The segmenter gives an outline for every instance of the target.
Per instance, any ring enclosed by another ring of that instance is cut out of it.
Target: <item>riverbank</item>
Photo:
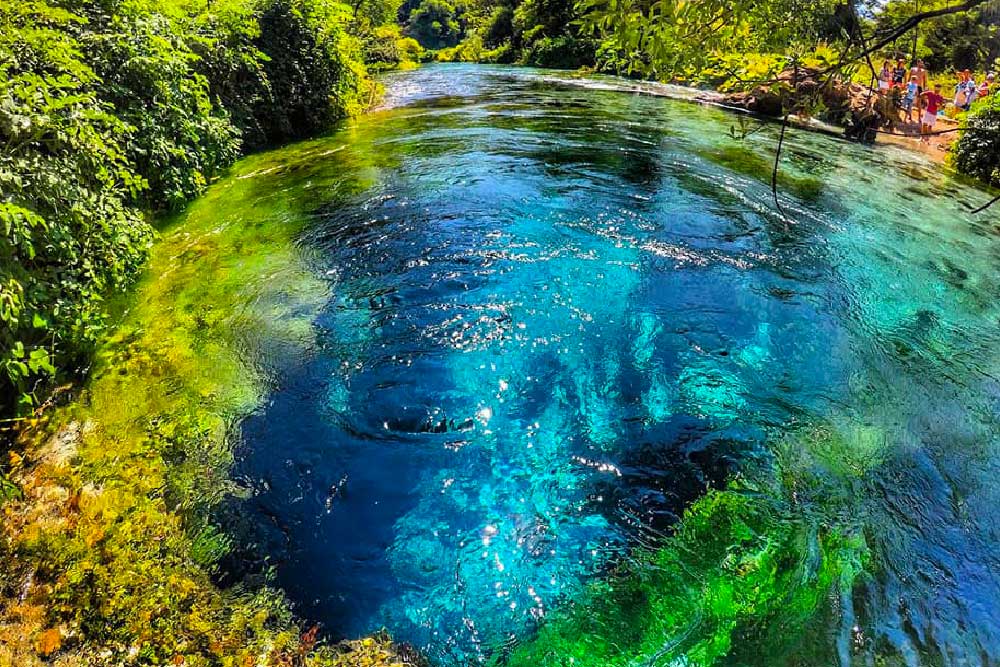
[[[147,269],[113,334],[101,346],[88,380],[69,404],[54,408],[23,432],[18,448],[11,453],[11,475],[22,494],[4,503],[0,565],[3,569],[0,609],[0,666],[162,664],[185,665],[309,665],[314,667],[400,664],[404,650],[383,636],[335,646],[318,645],[316,631],[298,624],[282,594],[265,579],[255,585],[221,589],[213,582],[216,565],[229,549],[229,538],[212,516],[221,498],[242,493],[231,479],[233,424],[257,405],[265,388],[260,368],[243,355],[263,341],[280,342],[279,356],[292,355],[307,337],[313,312],[327,297],[326,287],[305,268],[292,240],[304,221],[303,213],[267,187],[267,175],[324,157],[308,142],[292,158],[273,165],[266,156],[251,157],[164,227]]]
[[[925,143],[919,137],[920,128],[918,123],[903,124],[900,131],[880,132],[876,142],[893,145],[912,151],[920,153],[939,165],[948,165],[950,152],[954,143],[960,135],[957,131],[958,121],[950,118],[940,117],[935,126],[934,131],[942,134],[931,135]]]
[[[28,431],[13,459],[13,474],[25,495],[3,505],[4,602],[0,610],[0,665],[173,663],[187,665],[343,665],[416,661],[413,653],[382,636],[338,646],[317,646],[314,629],[296,620],[284,594],[266,575],[253,587],[222,590],[212,580],[231,538],[211,513],[222,497],[246,499],[249,491],[233,482],[231,472],[236,423],[261,406],[287,360],[307,357],[317,315],[332,299],[331,286],[316,271],[308,245],[295,242],[317,208],[385,182],[380,170],[396,175],[408,159],[422,157],[408,133],[389,143],[370,141],[360,153],[327,138],[246,159],[186,211],[165,226],[147,272],[114,335],[103,344],[90,378],[74,403],[61,406]],[[622,161],[620,146],[605,147],[600,169],[623,171],[621,182],[631,189],[668,170],[657,147],[676,128],[659,126],[646,137],[642,126],[658,123],[653,115],[634,115],[626,104],[606,127],[634,127],[621,138],[631,157]],[[744,188],[767,179],[770,163],[754,147],[704,145],[685,156],[700,165],[718,165]],[[681,181],[727,209],[735,206],[770,221],[756,202],[771,200],[758,184],[754,199],[707,188],[721,178]],[[750,267],[745,259],[652,245],[647,251],[680,267],[709,265],[724,257],[734,267]],[[691,379],[681,397],[704,398],[725,417],[735,399],[718,392],[720,375]],[[853,571],[840,533],[823,542],[840,559],[813,582],[819,588]],[[569,146],[563,154],[545,151],[544,144],[517,143],[517,151],[532,146],[539,164],[588,160],[590,147]],[[824,186],[815,173],[797,173],[791,168],[793,195],[816,200]],[[535,132],[563,126],[569,115],[552,122],[515,114],[505,117],[513,126]],[[728,637],[731,618],[753,618],[753,604],[723,615],[717,632]],[[598,134],[586,115],[577,129],[593,143]],[[613,266],[636,266],[643,254],[635,250]],[[716,516],[712,499],[696,509],[693,516]],[[764,577],[765,591],[780,590],[784,583]],[[365,328],[351,321],[343,333],[357,336]],[[697,135],[695,126],[684,126],[681,138]],[[734,506],[735,521],[744,522],[744,509]],[[344,142],[359,140],[353,129],[344,133]],[[441,142],[434,149],[456,150],[456,144]],[[747,360],[763,354],[748,347]],[[816,449],[829,447],[817,438]]]
[[[949,154],[957,133],[932,135],[927,142],[922,141],[919,135],[919,125],[909,125],[903,132],[889,131],[879,131],[873,146],[894,146],[926,157],[928,161],[941,167],[949,166]],[[847,140],[844,136],[845,128],[821,122],[814,119],[797,116],[789,116],[789,123],[801,130],[818,132],[840,140]],[[958,125],[949,119],[941,119],[936,127],[937,132]],[[778,118],[773,121],[779,122]]]
[[[592,90],[612,90],[625,93],[681,100],[723,108],[738,114],[744,114],[765,122],[780,122],[781,117],[758,109],[756,104],[746,105],[743,94],[738,98],[726,93],[676,84],[634,80],[582,71],[578,72],[547,72],[544,77],[546,81],[573,85]],[[929,143],[922,143],[919,138],[911,135],[919,133],[919,126],[907,127],[907,133],[879,131],[873,145],[892,145],[924,156],[935,164],[946,167],[951,144],[959,137],[957,132],[932,137]],[[790,124],[801,130],[816,132],[844,141],[850,141],[846,136],[847,127],[829,123],[812,117],[793,115],[789,117]],[[940,118],[936,130],[953,129],[958,123],[952,119]]]

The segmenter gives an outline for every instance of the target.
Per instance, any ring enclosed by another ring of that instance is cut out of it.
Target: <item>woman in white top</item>
[[[885,59],[881,70],[878,75],[878,86],[879,92],[883,94],[887,93],[891,85],[892,77],[892,70],[889,61]]]
[[[964,72],[958,74],[958,82],[955,88],[955,95],[953,101],[954,106],[956,109],[960,109],[965,106],[967,99],[967,89],[966,84],[968,80],[968,76]]]

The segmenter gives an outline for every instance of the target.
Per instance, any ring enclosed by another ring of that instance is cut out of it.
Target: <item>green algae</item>
[[[790,519],[785,509],[741,488],[710,492],[688,509],[677,532],[662,549],[637,556],[626,569],[593,586],[586,598],[553,615],[535,639],[513,653],[509,665],[712,665],[731,653],[738,639],[741,651],[748,651],[747,641],[757,644],[758,655],[783,655],[796,648],[796,641],[842,585],[848,585],[860,568],[862,544],[856,536]]]
[[[20,467],[21,482],[37,502],[13,503],[4,527],[11,541],[12,556],[31,573],[23,602],[0,613],[0,627],[19,628],[0,661],[27,665],[56,649],[81,661],[98,650],[107,659],[194,665],[242,665],[305,655],[297,629],[279,591],[220,590],[208,579],[213,565],[228,549],[227,537],[210,521],[210,510],[227,494],[238,491],[227,477],[232,460],[229,425],[256,407],[266,389],[262,372],[272,358],[280,358],[310,345],[313,316],[329,297],[328,284],[313,273],[295,240],[310,220],[305,189],[323,186],[325,202],[370,186],[370,164],[350,158],[330,159],[342,147],[324,139],[242,161],[232,173],[182,214],[164,224],[146,274],[133,297],[126,299],[120,325],[99,351],[91,377],[78,400],[55,412],[26,453],[37,465]],[[329,664],[335,656],[319,652],[314,664]]]
[[[841,435],[828,428],[802,428],[783,437],[775,450],[775,464],[736,477],[725,489],[711,491],[688,507],[675,531],[654,548],[643,548],[605,579],[593,584],[583,597],[549,614],[536,636],[501,659],[510,665],[593,667],[742,664],[741,657],[781,656],[782,664],[835,664],[832,646],[816,647],[810,632],[825,633],[839,605],[849,605],[852,588],[868,562],[867,546],[859,528],[850,521],[830,517],[847,516],[853,502],[849,491],[858,471],[829,466],[828,462],[861,443],[852,453],[860,458],[870,454],[869,444],[880,440],[875,434]]]
[[[774,165],[773,160],[762,156],[748,147],[741,145],[725,145],[711,149],[696,151],[700,156],[716,164],[764,183],[770,184]],[[823,181],[818,178],[799,174],[789,170],[787,166],[780,166],[778,173],[778,187],[788,191],[804,201],[813,201],[823,193],[824,187]]]

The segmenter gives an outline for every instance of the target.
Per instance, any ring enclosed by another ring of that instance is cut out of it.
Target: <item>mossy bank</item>
[[[92,374],[78,398],[26,430],[19,449],[11,453],[12,478],[20,489],[3,503],[2,605],[0,609],[0,665],[21,667],[50,661],[63,665],[175,664],[180,665],[286,665],[397,664],[404,659],[384,636],[335,647],[318,647],[315,632],[296,624],[280,592],[266,587],[219,589],[211,580],[215,562],[227,552],[227,537],[209,520],[211,509],[224,495],[241,493],[227,477],[231,460],[230,425],[256,405],[265,389],[258,365],[271,359],[261,345],[278,345],[284,357],[309,337],[311,316],[326,298],[327,288],[310,273],[293,241],[307,219],[306,212],[290,207],[291,197],[270,180],[279,172],[298,169],[304,176],[299,187],[309,187],[310,166],[330,150],[324,143],[306,143],[275,162],[266,156],[247,158],[220,184],[165,226],[145,274],[113,334],[100,346]],[[364,187],[365,165],[342,165],[356,176],[330,187]]]

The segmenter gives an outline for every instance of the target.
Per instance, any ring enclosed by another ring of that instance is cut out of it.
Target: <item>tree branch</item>
[[[989,208],[1000,200],[1000,196],[997,196],[985,204],[975,209],[970,213],[977,214],[982,212]]]
[[[883,37],[856,56],[852,60],[866,58],[876,53],[894,42],[924,21],[950,15],[969,11],[988,3],[991,0],[967,0],[964,3],[918,13],[911,16],[893,28]],[[840,68],[843,63],[839,63],[830,69]]]

